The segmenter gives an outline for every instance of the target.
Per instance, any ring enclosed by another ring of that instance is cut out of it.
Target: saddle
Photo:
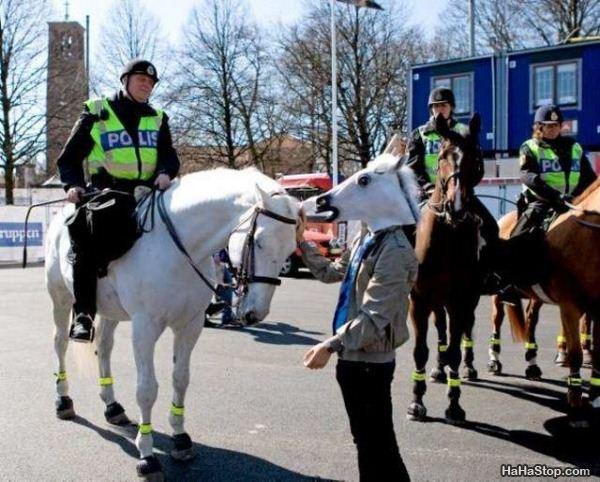
[[[65,224],[69,227],[72,243],[76,245],[78,250],[89,250],[93,255],[99,279],[106,276],[108,264],[124,255],[134,244],[141,235],[136,216],[136,209],[137,203],[135,197],[129,193],[118,191],[105,191],[95,196],[88,202],[78,207],[73,215],[66,220]]]

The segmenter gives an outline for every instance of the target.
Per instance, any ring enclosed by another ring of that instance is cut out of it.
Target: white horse
[[[324,213],[329,212],[328,220],[332,221],[359,220],[364,221],[372,232],[394,225],[407,225],[416,224],[419,218],[418,197],[418,189],[413,170],[403,165],[405,158],[385,153],[368,163],[367,167],[356,173],[334,188],[315,199],[317,213]],[[310,203],[304,208],[310,210]]]
[[[96,345],[99,366],[100,396],[106,405],[105,416],[110,423],[120,424],[129,422],[122,407],[116,402],[110,365],[110,358],[116,325],[123,320],[131,320],[133,348],[137,371],[137,401],[140,411],[140,422],[136,442],[142,460],[138,464],[138,475],[160,480],[163,472],[153,452],[151,413],[158,389],[153,360],[155,344],[167,325],[174,333],[173,399],[169,420],[173,430],[175,448],[171,454],[179,460],[193,457],[191,440],[184,429],[184,400],[189,381],[190,355],[203,328],[204,314],[212,294],[208,287],[200,280],[185,257],[176,247],[158,213],[154,228],[139,239],[129,252],[109,265],[108,274],[98,282],[97,295],[98,315]],[[267,316],[279,272],[285,260],[295,250],[295,228],[299,208],[295,200],[287,195],[279,184],[254,169],[239,171],[219,169],[186,175],[164,194],[164,204],[181,240],[197,267],[206,275],[212,273],[212,254],[229,245],[233,264],[241,265],[249,287],[238,308],[240,316],[248,322],[258,322]],[[64,220],[73,210],[72,206],[54,219],[49,229],[46,250],[46,284],[52,300],[55,328],[54,342],[57,359],[57,417],[71,419],[75,414],[69,395],[65,363],[72,296],[72,268],[67,259],[70,242]]]

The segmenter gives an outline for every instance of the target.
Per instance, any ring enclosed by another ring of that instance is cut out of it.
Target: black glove
[[[561,199],[562,203],[572,203],[574,198],[573,197],[572,195],[568,194],[563,194],[560,197],[560,201]]]
[[[559,197],[553,205],[553,209],[557,212],[555,213],[561,214],[565,213],[569,211],[569,207],[565,204],[571,200],[572,198],[568,195],[564,194],[559,196]]]

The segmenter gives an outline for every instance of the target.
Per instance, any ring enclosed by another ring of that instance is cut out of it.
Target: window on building
[[[469,115],[472,111],[472,98],[471,94],[472,90],[472,76],[468,74],[445,77],[438,77],[433,79],[433,88],[444,87],[451,88],[455,96],[456,106],[454,112],[459,115]]]
[[[548,104],[554,104],[562,106],[575,106],[578,102],[578,84],[579,66],[577,62],[567,62],[541,65],[533,67],[533,108]]]

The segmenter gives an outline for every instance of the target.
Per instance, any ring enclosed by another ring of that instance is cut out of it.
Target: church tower
[[[47,90],[47,108],[46,112],[47,128],[46,170],[49,177],[57,172],[56,161],[67,139],[74,124],[77,120],[88,97],[88,82],[85,63],[85,43],[84,36],[85,30],[78,22],[68,21],[58,22],[49,22],[48,67]]]

